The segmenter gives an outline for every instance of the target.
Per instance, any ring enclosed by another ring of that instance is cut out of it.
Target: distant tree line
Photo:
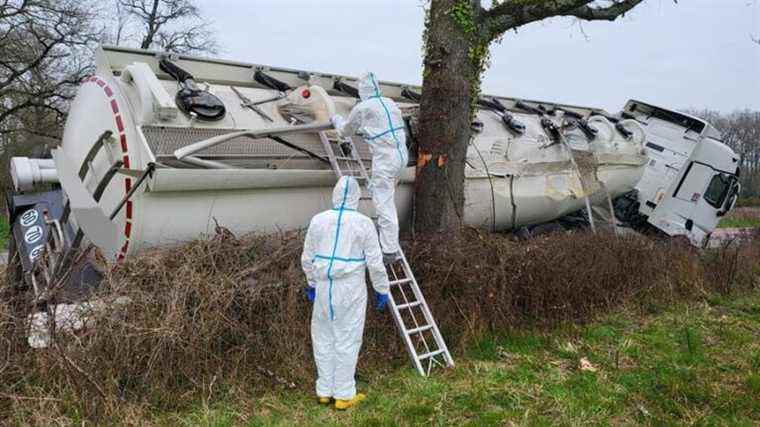
[[[723,142],[732,148],[740,157],[740,161],[742,192],[742,197],[760,197],[760,111],[740,110],[729,113],[723,113],[712,110],[692,110],[687,112],[706,120],[715,126],[723,136]]]

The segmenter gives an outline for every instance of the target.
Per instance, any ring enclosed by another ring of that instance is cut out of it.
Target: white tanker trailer
[[[295,70],[104,46],[96,53],[97,72],[83,83],[71,106],[60,147],[52,151],[52,159],[13,158],[11,171],[16,190],[8,199],[12,235],[11,262],[13,277],[34,287],[37,297],[44,301],[46,288],[71,262],[72,249],[90,241],[109,259],[120,260],[147,247],[170,245],[212,233],[216,222],[237,233],[303,228],[314,214],[329,207],[336,176],[324,147],[332,138],[327,119],[334,113],[347,114],[356,101],[356,78]],[[702,245],[722,215],[732,208],[738,189],[738,156],[720,141],[720,134],[703,120],[631,100],[616,117],[598,109],[501,97],[483,97],[467,156],[465,192],[465,223],[495,230],[508,230],[545,223],[579,211],[607,211],[607,218],[618,227],[657,229],[669,235],[685,235],[696,245]],[[395,99],[406,113],[411,151],[419,88],[386,82],[380,84],[385,96]],[[409,224],[415,167],[411,164],[403,175],[395,196],[402,224]],[[72,270],[67,281],[76,285],[97,283],[98,274],[85,262]],[[370,166],[370,155],[364,143],[355,141],[361,158]]]

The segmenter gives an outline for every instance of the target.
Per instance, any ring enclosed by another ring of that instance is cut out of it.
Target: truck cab
[[[721,218],[733,208],[740,189],[738,181],[739,171],[739,156],[730,148],[722,142],[722,136],[714,127],[704,120],[678,112],[658,107],[631,99],[625,106],[621,116],[636,120],[646,129],[647,139],[645,147],[649,160],[643,176],[636,188],[638,192],[639,213],[646,218],[649,224],[670,236],[686,236],[695,246],[704,246]]]

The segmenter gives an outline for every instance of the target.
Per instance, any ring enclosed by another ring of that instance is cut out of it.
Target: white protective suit
[[[343,137],[361,136],[368,145],[372,154],[372,173],[370,187],[377,214],[381,246],[384,253],[394,253],[399,251],[399,220],[394,200],[395,186],[398,179],[407,164],[408,156],[404,123],[401,111],[393,100],[383,97],[376,79],[373,73],[367,73],[359,80],[358,89],[361,100],[351,111],[347,119],[337,116],[332,119],[336,129]]]
[[[369,269],[371,281],[376,292],[386,295],[389,291],[389,282],[383,261],[376,231],[371,219],[357,211],[360,197],[360,187],[355,178],[345,176],[340,178],[333,191],[333,209],[317,214],[312,218],[306,235],[301,262],[309,284],[317,290],[312,312],[311,331],[314,354],[318,372],[316,392],[319,397],[332,397],[343,400],[351,400],[356,394],[354,374],[362,340],[367,301],[367,289],[365,279],[365,268]]]

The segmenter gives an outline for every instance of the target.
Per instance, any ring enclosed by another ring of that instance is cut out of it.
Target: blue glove
[[[315,289],[315,288],[310,285],[308,285],[304,290],[307,298],[310,302],[314,302],[316,296]]]
[[[382,294],[375,292],[376,300],[376,304],[375,308],[379,311],[383,311],[385,308],[389,300],[389,298],[388,294]]]

